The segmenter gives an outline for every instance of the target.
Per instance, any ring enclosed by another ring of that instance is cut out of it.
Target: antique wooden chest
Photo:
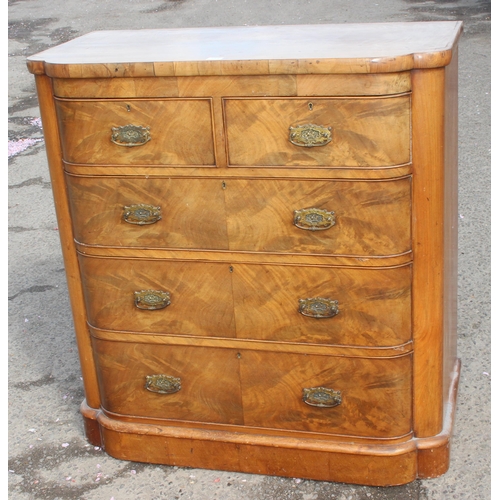
[[[81,408],[88,439],[114,457],[127,460],[374,485],[394,485],[439,475],[447,470],[459,371],[456,344],[457,210],[457,44],[462,28],[461,22],[239,27],[94,32],[28,58],[28,68],[35,76],[86,396]]]

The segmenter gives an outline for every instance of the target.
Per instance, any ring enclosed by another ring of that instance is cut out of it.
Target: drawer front
[[[149,260],[96,258],[80,256],[80,266],[89,324],[98,328],[125,331],[165,333],[231,337],[235,337],[234,310],[229,265],[218,263],[195,264],[184,262],[170,262]],[[151,293],[142,294],[136,293],[143,291]]]
[[[223,181],[217,179],[119,178],[104,177],[96,178],[67,175],[67,180],[75,237],[80,242],[85,244],[134,247],[179,248],[336,255],[374,256],[397,255],[411,250],[411,178],[383,181],[338,181],[235,179],[231,178]],[[160,208],[161,219],[138,225],[124,219],[125,207],[142,204]]]
[[[55,100],[61,134],[61,140],[64,160],[74,163],[91,164],[136,165],[183,165],[214,166],[214,152],[210,99],[122,100]]]
[[[411,178],[402,178],[398,180],[382,181],[326,181],[292,180],[227,180],[225,190],[230,250],[252,250],[266,252],[284,252],[366,256],[393,255],[406,252],[411,249]],[[312,208],[320,211],[308,212]]]
[[[399,345],[411,339],[410,266],[391,269],[360,269],[186,262],[136,259],[107,259],[81,256],[80,260],[89,321],[92,326],[104,329],[145,333],[172,334],[355,346],[379,347]],[[150,296],[143,299],[136,292],[151,290]],[[146,308],[148,299],[152,308]],[[144,305],[135,301],[146,300]],[[166,299],[160,292],[168,293]]]
[[[152,344],[136,344],[93,339],[94,348],[103,408],[111,412],[131,416],[231,424],[278,429],[385,438],[402,436],[411,431],[411,355],[394,358],[379,359],[318,356],[274,352]]]
[[[237,337],[263,340],[353,346],[379,347],[399,345],[411,340],[411,266],[383,269],[365,269],[234,264],[232,276]]]
[[[283,99],[225,99],[224,104],[227,133],[228,157],[230,166],[322,166],[345,167],[380,167],[410,162],[410,96],[406,94],[394,97]]]
[[[411,432],[411,354],[395,358],[377,359],[318,356],[252,351],[241,352],[241,372],[242,396],[245,424],[251,426],[375,437],[396,437]]]
[[[97,245],[131,247],[160,247],[202,249],[228,249],[228,242],[225,212],[224,193],[219,179],[175,179],[163,178],[154,180],[134,177],[120,178],[103,177],[99,178],[73,176],[68,174],[66,176],[75,239],[81,243]]]
[[[125,343],[93,339],[93,345],[103,408],[111,412],[132,416],[234,424],[243,424],[238,360],[235,352],[223,349]]]

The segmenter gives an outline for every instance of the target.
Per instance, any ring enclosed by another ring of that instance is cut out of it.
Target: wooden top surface
[[[28,68],[33,73],[59,77],[80,78],[126,76],[170,76],[263,74],[340,73],[365,73],[403,71],[414,68],[442,67],[450,62],[452,50],[462,32],[462,23],[457,21],[444,22],[400,23],[379,23],[328,25],[261,26],[101,31],[93,32],[28,58]]]

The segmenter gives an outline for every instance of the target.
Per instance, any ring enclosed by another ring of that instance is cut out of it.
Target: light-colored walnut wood
[[[411,164],[378,168],[364,167],[298,168],[283,169],[283,166],[269,167],[258,167],[254,168],[248,167],[207,169],[207,167],[183,166],[181,173],[178,167],[160,166],[115,165],[111,164],[103,165],[86,165],[63,162],[65,171],[74,175],[93,176],[130,176],[150,178],[161,177],[175,178],[182,177],[202,178],[211,177],[217,177],[222,179],[245,178],[300,179],[332,180],[339,179],[391,179],[411,175]],[[227,159],[220,160],[225,164]]]
[[[88,320],[91,325],[102,328],[121,330],[127,329],[144,332],[157,332],[235,337],[234,310],[232,301],[230,265],[216,263],[195,265],[181,262],[118,260],[80,257],[80,264],[88,312]],[[164,309],[154,310],[141,310],[134,305],[134,291],[151,290],[168,292],[171,296],[171,304]]]
[[[214,249],[224,250],[371,256],[400,254],[410,249],[410,223],[411,183],[410,178],[380,182],[355,182],[264,180],[164,178],[156,182],[142,178],[96,178],[67,176],[76,241],[89,245],[132,247]],[[336,224],[327,230],[313,231],[294,226],[294,211],[311,207],[335,212]],[[141,203],[161,207],[162,219],[155,223],[141,226],[123,222],[124,207]]]
[[[46,152],[48,161],[55,208],[67,281],[81,368],[83,377],[85,396],[89,404],[96,408],[100,406],[100,398],[92,349],[86,319],[86,314],[77,257],[75,249],[67,195],[64,179],[61,149],[59,139],[59,132],[55,106],[52,97],[51,80],[42,74],[35,78],[39,100],[40,111],[44,129]]]
[[[224,263],[189,263],[185,262],[109,259],[81,257],[80,262],[87,303],[89,323],[97,328],[140,332],[211,336],[307,343],[315,343],[370,347],[400,345],[410,340],[410,267],[377,270],[336,268],[247,265]],[[329,318],[315,319],[299,314],[299,298],[326,297],[339,302],[339,315]],[[134,290],[162,290],[171,293],[171,304],[162,310],[144,311],[134,306]]]
[[[234,166],[274,166],[278,165],[297,166],[385,166],[405,163],[410,160],[410,103],[409,94],[392,98],[322,99],[317,98],[303,99],[224,99],[224,105],[227,133],[228,163]],[[312,124],[331,128],[331,142],[325,145],[313,147],[295,146],[289,139],[290,127]]]
[[[294,75],[238,76],[175,77],[111,78],[90,79],[58,78],[53,80],[54,95],[68,98],[92,98],[141,97],[145,98],[164,97],[186,97],[255,96],[289,96],[382,95],[402,93],[411,90],[411,77],[409,71],[399,73],[347,75]]]
[[[155,418],[238,424],[247,426],[332,433],[337,434],[378,437],[396,437],[410,432],[411,383],[410,355],[385,359],[341,358],[283,353],[239,350],[123,343],[95,340],[94,344],[104,409],[116,413]],[[341,391],[342,402],[334,408],[317,408],[302,402],[303,389],[309,387],[326,387]],[[181,389],[173,394],[157,394],[145,389],[147,375],[162,374],[181,378]]]
[[[311,180],[292,181],[278,180],[227,180],[225,192],[228,234],[230,250],[246,250],[251,248],[255,251],[367,256],[401,254],[411,249],[410,218],[411,178],[387,181],[325,182]],[[293,226],[294,211],[313,207],[335,213],[335,225],[326,230],[312,231]]]
[[[457,44],[462,22],[339,25],[206,28],[95,32],[28,58],[28,67],[36,79],[86,395],[81,411],[88,439],[119,459],[383,486],[399,484],[447,472],[460,368],[456,340],[457,297]],[[325,146],[299,147],[290,142],[290,127],[309,123],[332,127],[333,140]],[[324,231],[308,231],[294,226],[294,211],[312,207],[335,212],[335,225]],[[111,128],[130,124],[149,128],[152,139],[142,146],[124,147],[111,142]],[[124,220],[124,207],[140,203],[161,207],[162,218],[151,225],[132,225]],[[340,391],[340,404],[328,409],[305,404],[303,390],[314,386]],[[134,292],[141,290],[169,291],[170,304],[161,310],[138,309]],[[159,395],[144,388],[148,374],[181,377],[180,391]],[[332,299],[330,317],[317,319],[299,313],[300,298]]]
[[[215,162],[214,156],[211,105],[208,99],[172,100],[80,100],[63,100],[57,99],[56,104],[61,132],[63,156],[66,161],[79,163],[96,164],[110,163],[119,164],[188,164],[213,166]],[[111,140],[113,127],[123,127],[129,125],[149,127],[151,140],[142,145],[130,147],[114,144]]]
[[[234,264],[232,276],[237,337],[290,342],[307,342],[355,346],[388,346],[402,344],[411,339],[411,299],[410,294],[411,266],[389,269],[358,269],[342,268],[239,265]],[[338,301],[339,312],[335,317],[318,319],[304,316],[298,313],[299,299],[322,297]]]

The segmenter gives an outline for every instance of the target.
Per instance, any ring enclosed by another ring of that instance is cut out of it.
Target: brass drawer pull
[[[307,208],[294,211],[294,225],[301,229],[312,231],[326,230],[335,225],[336,221],[334,212],[315,208]]]
[[[319,318],[330,318],[336,316],[339,312],[338,301],[325,298],[318,297],[316,298],[299,299],[299,313],[308,317]]]
[[[147,310],[155,310],[162,309],[170,305],[170,295],[168,292],[151,290],[143,290],[134,292],[134,298],[135,306],[140,309]]]
[[[323,387],[316,387],[312,388],[303,388],[303,402],[311,406],[326,408],[334,407],[339,405],[342,403],[341,392],[331,389]]]
[[[156,375],[152,375],[146,376],[146,382],[145,389],[155,393],[164,394],[170,394],[175,393],[181,390],[181,379],[171,376],[160,374]]]
[[[332,139],[331,127],[325,127],[320,125],[310,124],[303,124],[305,125],[290,126],[289,131],[289,139],[292,144],[303,147],[309,147],[324,146],[329,143]]]
[[[134,204],[136,205],[125,206],[123,209],[123,220],[126,222],[131,224],[142,225],[152,224],[162,219],[161,212],[161,207],[151,205],[143,204]]]
[[[129,147],[140,146],[145,144],[152,139],[149,132],[150,128],[131,124],[127,125],[118,127],[112,127],[111,141],[116,145]]]

